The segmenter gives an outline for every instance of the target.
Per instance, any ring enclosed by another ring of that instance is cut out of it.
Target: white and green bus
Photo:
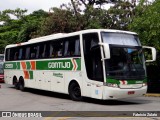
[[[100,29],[91,29],[70,33],[60,33],[42,37],[32,39],[27,42],[16,44],[6,46],[5,53],[4,75],[5,83],[14,85],[17,89],[24,90],[24,88],[32,88],[56,92],[60,93],[69,94],[73,100],[81,100],[82,96],[105,100],[108,99],[115,99],[132,97],[141,96],[145,94],[147,90],[147,80],[145,62],[150,62],[155,61],[156,57],[156,52],[155,48],[151,47],[144,46],[142,47],[137,34],[133,32],[122,31],[118,30]],[[152,52],[152,60],[145,60],[143,52],[144,47],[145,48]]]

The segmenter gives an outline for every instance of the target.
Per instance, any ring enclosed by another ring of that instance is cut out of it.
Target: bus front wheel
[[[69,89],[69,94],[72,100],[77,101],[78,101],[82,100],[81,94],[81,90],[79,85],[77,84],[79,83],[74,82],[70,84]]]

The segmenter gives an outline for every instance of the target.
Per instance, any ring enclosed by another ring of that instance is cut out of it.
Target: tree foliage
[[[19,32],[21,29],[21,27],[19,27],[23,24],[23,20],[22,20],[25,15],[25,12],[26,14],[27,10],[22,10],[18,8],[14,10],[12,10],[8,9],[0,12],[0,22],[4,21],[3,22],[2,26],[1,24],[0,27],[0,47],[3,47],[1,48],[0,48],[1,52],[4,51],[4,47],[8,44],[10,44],[17,43],[17,39]],[[14,19],[11,17],[15,17]]]
[[[39,31],[38,30],[39,35],[46,35],[55,33],[64,32],[66,33],[75,31],[80,30],[82,25],[83,25],[80,13],[78,16],[79,16],[79,20],[77,21],[76,15],[72,14],[72,12],[68,10],[64,10],[59,8],[52,8],[52,12],[49,13],[49,16],[44,19],[43,19],[41,27]]]
[[[139,32],[140,39],[143,40],[143,44],[148,45],[146,44],[153,46],[154,46],[159,50],[160,50],[160,46],[159,45],[160,39],[157,37],[160,36],[160,11],[159,13],[160,9],[160,0],[158,0],[153,3],[153,4],[146,7],[144,12],[142,13],[144,14],[139,14],[134,18],[132,23],[130,24],[129,28],[132,30],[137,32],[138,34]],[[138,12],[140,12],[143,10],[141,9],[142,10]],[[144,10],[144,5],[143,8]]]
[[[22,10],[18,8],[14,10],[7,9],[9,10],[0,11],[0,21],[2,21],[5,23],[0,25],[0,41],[5,41],[4,44],[8,44],[27,41],[28,40],[40,36],[47,35],[55,33],[63,32],[67,33],[85,29],[103,28],[110,29],[118,29],[135,31],[139,34],[143,44],[146,45],[156,46],[159,51],[160,49],[158,45],[159,43],[158,37],[159,33],[159,5],[159,0],[156,1],[152,4],[147,4],[146,0],[140,0],[140,3],[138,4],[133,0],[129,2],[124,0],[71,0],[69,4],[64,4],[59,8],[51,8],[49,12],[46,12],[42,10],[38,10],[28,15],[26,15],[27,10]],[[103,9],[103,5],[107,4],[109,3],[115,4],[109,9]],[[11,15],[15,17],[14,20]]]
[[[0,47],[3,47],[1,48],[0,49],[2,53],[2,48],[4,52],[4,47],[8,44],[12,44],[22,42],[24,42],[36,36],[37,36],[37,31],[40,27],[41,26],[41,22],[43,19],[44,18],[48,16],[48,13],[42,10],[35,11],[32,13],[28,15],[26,15],[24,14],[28,11],[26,10],[22,10],[18,8],[14,10],[12,10],[8,9],[0,12],[0,22],[4,21],[2,22],[4,23],[0,25]]]
[[[160,60],[159,56],[160,52],[160,38],[159,40],[160,32],[160,0],[156,0],[153,4],[146,5],[142,5],[142,4],[137,7],[137,11],[136,15],[133,19],[132,23],[129,25],[129,29],[138,33],[141,41],[143,45],[153,46],[157,49],[158,53],[158,57],[157,64],[159,64]]]
[[[18,38],[17,38],[19,42],[22,42],[27,41],[32,38],[39,36],[38,34],[37,36],[37,31],[39,30],[41,26],[41,22],[42,22],[44,18],[48,17],[48,13],[42,10],[37,10],[39,11],[35,11],[29,15],[28,15],[23,18],[24,24],[22,24],[21,29],[18,35]]]

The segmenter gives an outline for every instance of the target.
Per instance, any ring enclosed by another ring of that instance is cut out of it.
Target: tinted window
[[[66,56],[70,57],[75,56],[80,56],[80,44],[79,37],[77,36],[75,37],[65,38],[64,49],[64,56],[68,57]]]
[[[74,37],[69,37],[61,39],[53,40],[45,42],[36,43],[31,45],[27,45],[11,48],[7,49],[6,52],[6,60],[10,61],[15,60],[22,60],[39,59],[55,58],[62,57],[67,57],[80,56],[80,43],[79,36],[72,36]]]
[[[87,75],[89,79],[99,81],[103,81],[103,75],[102,64],[101,57],[100,46],[97,44],[99,43],[98,34],[96,33],[93,33],[89,34],[85,34],[83,35],[83,39],[84,55],[85,63]]]

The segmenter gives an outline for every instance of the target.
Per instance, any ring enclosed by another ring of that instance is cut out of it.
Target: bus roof
[[[86,33],[101,32],[110,32],[119,33],[123,33],[137,35],[137,33],[128,31],[117,30],[111,29],[86,29],[88,30],[83,30],[75,32],[69,33],[61,33],[53,34],[49,35],[36,38],[31,39],[26,42],[21,43],[17,44],[15,44],[7,45],[6,48],[14,47],[23,45],[27,45],[29,44],[41,42],[50,40],[55,39],[63,38],[72,36],[81,34]]]

